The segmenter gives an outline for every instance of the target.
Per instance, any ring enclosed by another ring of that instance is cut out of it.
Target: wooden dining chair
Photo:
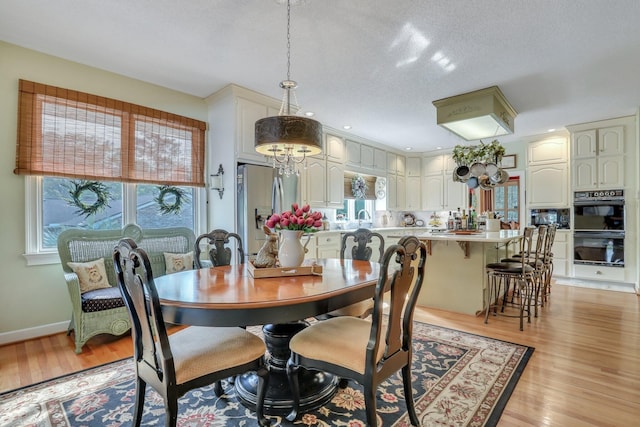
[[[379,252],[374,261],[381,262],[384,252],[384,247],[385,243],[382,235],[367,229],[358,229],[352,232],[348,232],[343,234],[341,247],[340,258],[345,260],[347,245],[352,240],[354,244],[351,248],[350,258],[356,260],[370,261],[373,254],[373,250],[370,244],[372,244],[374,239],[378,240],[379,247],[377,252]],[[373,310],[373,299],[368,299],[333,311],[326,314],[326,317],[352,316],[364,318],[370,315]]]
[[[204,240],[209,244],[210,248],[208,252],[209,259],[213,267],[230,265],[232,260],[232,251],[227,246],[232,238],[236,240],[236,247],[238,252],[236,264],[244,264],[245,258],[241,237],[237,234],[221,229],[216,229],[208,233],[202,234],[196,239],[194,247],[194,260],[197,268],[202,268],[206,266],[201,259],[201,255],[202,249],[200,243]]]
[[[401,370],[408,414],[412,425],[420,425],[415,410],[411,380],[413,314],[424,276],[427,247],[414,236],[406,236],[385,251],[375,292],[373,313],[370,319],[345,316],[333,318],[313,324],[295,335],[289,343],[291,354],[287,364],[287,373],[293,395],[293,408],[286,418],[292,422],[298,417],[299,395],[298,376],[301,368],[331,372],[339,377],[352,379],[364,386],[367,426],[377,427],[376,402],[376,391],[379,385],[391,375]],[[383,316],[383,302],[388,291],[389,307],[388,318]],[[388,279],[389,265],[393,257],[399,266]]]
[[[139,426],[142,418],[146,385],[150,385],[164,398],[167,427],[176,427],[178,415],[178,398],[190,390],[212,384],[230,376],[256,371],[258,375],[256,412],[259,426],[269,426],[270,422],[264,415],[263,407],[268,379],[268,369],[265,363],[266,346],[259,337],[239,327],[188,327],[169,336],[166,330],[148,256],[132,239],[122,239],[114,249],[113,258],[117,280],[132,322],[132,333],[136,374],[136,391],[134,409],[134,425]],[[221,390],[214,386],[215,395],[220,396]]]

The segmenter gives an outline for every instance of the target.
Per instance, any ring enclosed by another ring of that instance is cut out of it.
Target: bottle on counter
[[[451,211],[449,211],[449,214],[447,222],[447,229],[449,230],[453,230],[455,227],[455,220]]]
[[[454,224],[455,222],[454,229],[457,230],[461,230],[462,228],[462,220],[460,210],[460,208],[458,208],[458,212],[456,213],[454,213]]]
[[[468,217],[465,210],[463,208],[462,213],[461,228],[464,230],[468,229]]]
[[[470,229],[477,229],[477,214],[475,210],[475,208],[472,208],[470,215]]]

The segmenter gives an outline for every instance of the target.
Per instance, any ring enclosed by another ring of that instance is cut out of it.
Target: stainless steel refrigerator
[[[299,196],[298,179],[296,175],[287,176],[278,174],[278,170],[271,167],[246,164],[239,164],[237,171],[238,194],[237,201],[238,205],[237,214],[238,233],[242,238],[246,259],[253,259],[264,243],[265,237],[263,226],[270,215],[275,212],[280,212],[290,209],[292,202],[300,203]]]

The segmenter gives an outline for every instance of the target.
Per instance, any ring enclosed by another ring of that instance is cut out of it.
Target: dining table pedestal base
[[[300,321],[291,323],[265,325],[263,329],[264,337],[269,355],[267,363],[270,371],[269,380],[264,403],[264,410],[267,415],[279,415],[283,416],[289,414],[293,406],[293,398],[286,372],[286,364],[290,355],[289,342],[295,334],[308,326],[307,322]],[[331,374],[319,371],[300,369],[300,397],[299,414],[315,409],[329,402],[337,390],[339,378]],[[251,410],[255,410],[257,400],[256,395],[258,377],[254,372],[241,375],[235,379],[235,385],[239,401]]]

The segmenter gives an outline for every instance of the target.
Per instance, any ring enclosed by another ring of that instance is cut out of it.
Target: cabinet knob
[[[598,271],[600,270],[596,271],[597,276],[598,275],[602,275],[603,274],[602,271]]]

